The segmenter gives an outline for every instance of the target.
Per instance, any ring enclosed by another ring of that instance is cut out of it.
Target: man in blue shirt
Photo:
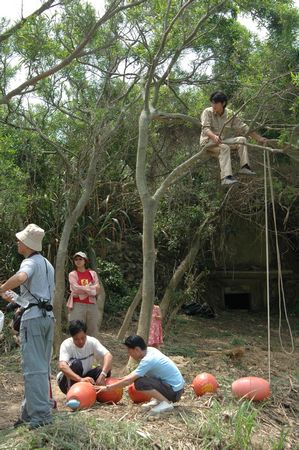
[[[179,401],[183,392],[185,382],[179,370],[172,360],[157,349],[153,347],[148,347],[142,337],[135,335],[128,337],[123,344],[127,346],[129,356],[139,362],[137,368],[131,373],[115,383],[105,386],[101,386],[94,388],[98,391],[107,390],[112,390],[118,387],[124,387],[134,382],[135,388],[140,391],[144,391],[147,395],[153,399],[148,403],[143,405],[144,408],[152,408],[150,414],[157,414],[173,410],[173,402]]]

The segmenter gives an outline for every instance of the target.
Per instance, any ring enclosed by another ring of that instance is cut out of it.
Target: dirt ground
[[[155,417],[149,417],[143,431],[152,437],[158,432],[169,438],[170,448],[190,448],[186,439],[185,413],[204,414],[215,398],[222,404],[225,411],[225,403],[232,400],[231,383],[242,376],[258,376],[268,379],[267,320],[265,315],[248,313],[244,311],[223,312],[213,319],[207,319],[196,316],[179,315],[167,336],[161,350],[175,361],[185,378],[187,385],[184,395],[172,414],[168,416],[166,421]],[[259,413],[260,429],[259,437],[264,436],[278,437],[284,428],[289,430],[286,448],[295,449],[299,439],[299,318],[292,316],[291,321],[295,350],[292,354],[286,354],[281,345],[278,329],[278,317],[271,317],[271,399],[264,403]],[[0,404],[2,413],[0,417],[0,429],[11,427],[18,415],[19,406],[23,395],[23,384],[19,364],[19,353],[17,349],[12,353],[0,355]],[[143,413],[139,405],[133,404],[126,393],[118,405],[104,405],[97,403],[92,409],[92,413],[108,419],[120,421],[138,419]],[[113,376],[123,376],[126,372],[127,355],[124,347],[116,339],[117,330],[109,328],[100,332],[100,340],[110,350],[114,357]],[[220,386],[217,393],[212,396],[207,395],[197,398],[190,385],[194,377],[201,372],[208,372],[215,375]],[[58,403],[57,413],[69,411],[65,404],[65,397],[57,388],[55,377],[57,370],[55,361],[53,364],[53,377],[52,384],[54,396]],[[290,350],[290,337],[285,323],[282,323],[282,337],[286,351]],[[184,445],[179,447],[176,443],[185,441]]]

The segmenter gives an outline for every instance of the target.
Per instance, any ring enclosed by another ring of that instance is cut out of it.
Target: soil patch
[[[162,351],[173,359],[180,369],[187,382],[184,396],[176,407],[174,412],[162,418],[146,417],[140,406],[132,403],[126,392],[121,402],[116,405],[103,405],[98,403],[90,410],[81,414],[92,414],[104,419],[119,421],[129,421],[146,419],[142,431],[147,434],[153,443],[159,434],[169,442],[169,448],[178,449],[197,448],[185,437],[193,417],[204,420],[213,402],[217,401],[221,407],[219,414],[224,418],[230,413],[227,409],[228,403],[235,401],[231,393],[231,383],[242,376],[258,376],[268,379],[267,322],[266,317],[237,311],[229,313],[224,312],[212,320],[193,316],[178,315],[165,341]],[[269,437],[278,439],[283,429],[288,431],[284,448],[295,448],[299,440],[299,356],[296,350],[292,355],[286,354],[281,347],[280,337],[287,349],[290,345],[290,338],[284,323],[282,335],[278,334],[278,318],[272,317],[271,322],[271,395],[270,401],[258,403],[259,434],[253,438],[253,448],[270,449]],[[23,384],[19,363],[19,351],[2,355],[0,361],[0,387],[1,411],[6,413],[0,416],[0,429],[5,429],[11,426],[18,416],[19,406],[23,396]],[[126,373],[127,355],[125,348],[116,340],[116,330],[104,329],[100,334],[100,340],[111,352],[114,358],[113,376],[121,376]],[[211,396],[196,397],[190,385],[194,377],[201,372],[210,372],[216,377],[220,385],[218,392]],[[65,397],[58,389],[56,383],[57,364],[53,361],[53,375],[52,384],[54,396],[58,403],[58,409],[55,414],[72,414],[65,405]],[[298,318],[292,316],[291,321],[294,337],[295,347],[299,345],[299,335]]]

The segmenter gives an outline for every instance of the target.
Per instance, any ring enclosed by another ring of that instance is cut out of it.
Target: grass
[[[237,337],[232,337],[234,338],[230,341],[230,345],[233,346],[244,346],[246,342],[243,338]]]
[[[168,356],[181,356],[190,358],[194,358],[198,357],[198,346],[195,344],[187,344],[189,345],[177,343],[173,343],[171,346],[166,344],[164,345],[163,350]]]
[[[169,441],[165,435],[153,430],[146,431],[147,422],[143,420],[126,422],[121,421],[104,419],[94,416],[92,411],[60,414],[55,417],[53,424],[44,427],[30,432],[25,427],[0,432],[0,450],[119,450],[165,450],[170,448],[183,450],[187,449],[198,450],[247,450],[269,448],[261,446],[252,446],[252,437],[259,432],[258,409],[250,402],[227,402],[225,406],[218,399],[211,399],[210,406],[198,408],[197,412],[185,410],[181,412],[177,418],[176,428],[185,425],[185,441],[173,443],[169,448]],[[271,449],[276,450],[284,450],[288,431],[282,430],[279,439],[271,442]]]
[[[24,427],[11,431],[5,433],[1,432],[0,436],[1,440],[0,449],[11,450],[39,450],[37,449],[50,450],[114,450],[119,449],[142,450],[149,450],[154,448],[153,438],[147,433],[141,431],[141,425],[137,422],[122,422],[102,420],[84,412],[79,412],[75,414],[67,414],[56,417],[52,424],[30,432]],[[163,449],[163,444],[156,442]]]
[[[160,418],[148,418],[141,411],[139,405],[132,405],[125,395],[122,404],[111,407],[96,406],[91,410],[68,413],[63,409],[58,411],[53,424],[30,432],[25,428],[0,431],[0,450],[170,450],[268,450],[283,450],[287,448],[299,450],[299,446],[296,441],[294,418],[297,411],[296,391],[289,392],[290,386],[288,379],[280,373],[282,362],[275,369],[272,377],[271,398],[266,402],[256,403],[235,400],[231,392],[231,382],[239,377],[244,376],[255,361],[242,361],[243,366],[239,368],[238,363],[226,357],[221,358],[221,352],[205,356],[199,350],[206,345],[208,350],[229,348],[246,343],[249,347],[256,337],[242,332],[243,328],[228,329],[226,324],[203,320],[179,316],[174,328],[165,342],[163,350],[167,355],[184,356],[178,362],[187,383],[192,382],[192,377],[198,373],[206,371],[214,374],[221,387],[215,395],[196,398],[191,388],[186,388],[183,399],[171,414]],[[13,365],[15,373],[20,372],[19,359],[19,352],[1,355],[0,373],[6,380],[11,377],[10,369]],[[295,390],[299,379],[298,364],[290,374]],[[281,402],[288,392],[289,409],[282,407]],[[279,355],[275,354],[274,364]]]
[[[203,411],[198,415],[185,415],[184,419],[188,427],[189,437],[192,436],[194,443],[197,443],[198,448],[203,450],[214,449],[233,449],[248,450],[252,448],[250,445],[252,434],[257,425],[257,412],[250,402],[241,402],[237,408],[234,402],[227,404],[225,408],[219,401],[214,400],[210,408]]]

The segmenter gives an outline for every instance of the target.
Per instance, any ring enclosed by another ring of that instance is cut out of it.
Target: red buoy
[[[217,389],[219,385],[216,379],[212,374],[204,372],[196,376],[193,381],[191,386],[193,387],[194,391],[197,396],[201,396],[205,394],[206,393],[211,393],[216,392]]]
[[[121,387],[117,387],[113,389],[108,391],[104,391],[98,392],[97,396],[97,400],[102,403],[106,403],[110,404],[113,403],[117,403],[122,399],[123,393],[123,388]],[[106,379],[106,385],[110,385],[120,380],[117,378],[110,377]]]
[[[262,378],[256,377],[245,377],[237,380],[233,382],[231,388],[234,395],[238,398],[243,398],[250,399],[256,401],[260,401],[269,398],[270,394],[270,386],[268,381]]]
[[[138,403],[149,402],[151,398],[150,396],[143,391],[136,390],[134,383],[132,383],[128,388],[128,393],[131,399],[134,403]]]
[[[91,407],[95,403],[96,399],[96,392],[92,384],[88,382],[78,382],[73,384],[67,393],[66,398],[67,402],[72,400],[76,400],[79,402],[79,406],[75,409],[83,409]]]

